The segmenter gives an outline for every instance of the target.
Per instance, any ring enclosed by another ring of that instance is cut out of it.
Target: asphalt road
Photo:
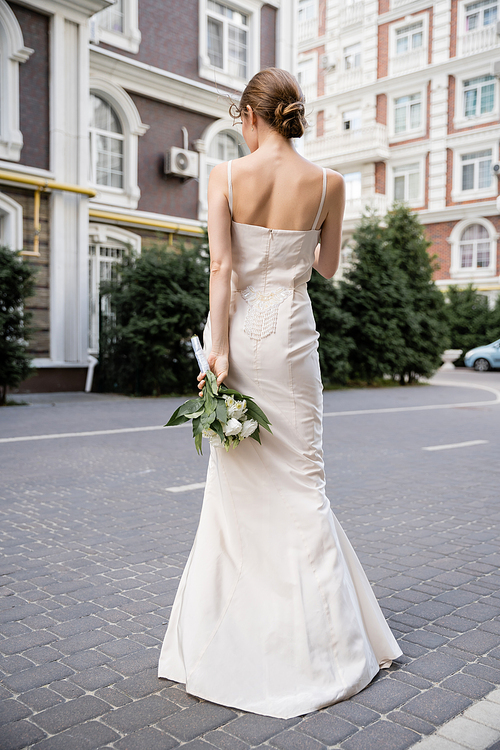
[[[405,655],[357,697],[302,719],[284,721],[247,714],[193,699],[180,686],[155,677],[158,653],[181,572],[194,537],[202,498],[203,484],[208,456],[197,457],[188,427],[160,428],[181,399],[132,399],[91,394],[51,394],[28,397],[32,405],[6,408],[0,411],[0,517],[4,548],[0,566],[4,581],[0,599],[0,749],[35,747],[39,750],[89,750],[103,747],[121,750],[161,750],[178,747],[238,750],[253,747],[307,750],[338,747],[348,750],[405,750],[427,737],[421,749],[487,748],[500,738],[500,719],[487,719],[500,682],[500,476],[499,467],[500,373],[441,372],[429,386],[325,392],[324,447],[330,501],[361,560]],[[453,740],[453,718],[476,727],[473,744],[462,744],[465,729]]]

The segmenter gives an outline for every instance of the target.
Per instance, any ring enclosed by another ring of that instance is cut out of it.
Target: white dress
[[[271,229],[232,222],[232,300],[230,314],[230,366],[226,385],[253,397],[271,420],[273,435],[261,430],[262,446],[249,438],[228,453],[221,447],[212,447],[198,531],[177,592],[159,660],[159,676],[185,684],[188,693],[219,704],[269,716],[287,718],[301,715],[350,697],[365,687],[381,668],[402,654],[385,620],[363,570],[326,497],[322,442],[322,387],[317,349],[318,336],[307,289],[320,232],[316,227],[325,197],[327,173],[323,171],[323,195],[312,230],[303,231]],[[210,352],[210,321],[205,329],[205,349]],[[230,209],[232,214],[231,162],[228,167]]]

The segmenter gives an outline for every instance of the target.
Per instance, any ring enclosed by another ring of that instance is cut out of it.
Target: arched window
[[[487,276],[494,276],[496,272],[496,259],[497,241],[500,236],[493,225],[488,219],[481,217],[473,219],[464,219],[456,224],[448,240],[451,246],[451,256],[450,277],[472,282],[475,278]]]
[[[128,93],[108,80],[92,77],[90,81],[89,166],[89,180],[97,189],[96,197],[91,199],[92,203],[136,209],[140,195],[138,183],[138,137],[145,133],[149,126],[143,124],[136,106]]]
[[[205,222],[207,216],[207,201],[208,179],[212,168],[217,164],[222,162],[236,159],[249,153],[248,148],[239,129],[233,126],[232,121],[226,119],[217,121],[208,127],[203,136],[195,145],[200,154],[199,203],[198,219]]]
[[[473,268],[489,268],[491,255],[491,240],[487,229],[483,225],[475,223],[466,228],[462,233],[459,245],[460,247],[460,269]]]
[[[34,51],[24,46],[22,31],[16,17],[11,9],[4,0],[0,0],[0,93],[1,97],[0,118],[0,157],[14,161],[19,161],[23,142],[22,134],[19,128],[19,64],[25,62]]]
[[[90,181],[94,184],[123,189],[123,146],[124,139],[123,130],[117,114],[108,102],[95,94],[91,94],[90,150]]]
[[[212,168],[218,163],[230,160],[236,159],[248,153],[248,149],[241,136],[237,132],[224,130],[216,134],[209,146],[207,157],[207,179]]]

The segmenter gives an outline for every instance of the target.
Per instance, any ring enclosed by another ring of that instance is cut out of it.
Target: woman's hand
[[[229,367],[228,355],[222,355],[211,352],[207,359],[211,370],[216,377],[218,387],[228,375]],[[203,373],[200,373],[197,378],[198,382],[198,387],[200,391],[200,397],[202,394],[201,392],[205,384],[205,378]]]

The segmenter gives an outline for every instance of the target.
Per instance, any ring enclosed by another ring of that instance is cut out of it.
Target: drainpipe
[[[89,362],[87,375],[86,379],[85,390],[86,393],[91,392],[92,388],[94,371],[96,364],[97,366],[98,360],[94,356],[89,354],[88,357],[88,362]]]

